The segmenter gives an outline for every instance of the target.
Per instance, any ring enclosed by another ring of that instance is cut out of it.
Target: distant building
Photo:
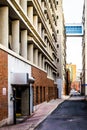
[[[66,94],[68,90],[69,93],[71,88],[72,90],[72,88],[78,91],[80,91],[80,81],[77,80],[76,75],[76,65],[72,64],[67,64],[66,67]]]
[[[58,26],[57,27],[57,37],[58,41],[57,48],[58,59],[58,63],[57,66],[58,64],[57,79],[57,83],[59,91],[59,95],[62,95],[60,96],[64,95],[65,88],[65,84],[66,72],[66,39],[65,28],[65,24],[63,11],[62,4],[62,0],[58,0],[58,10],[56,10],[57,12],[56,11],[57,17],[57,25],[60,25]]]
[[[76,65],[72,64],[66,64],[66,69],[69,69],[70,71],[70,79],[72,82],[76,80]]]
[[[66,80],[65,91],[65,95],[69,95],[71,88],[71,80],[70,76],[71,72],[70,74],[70,69],[68,68],[66,68]]]

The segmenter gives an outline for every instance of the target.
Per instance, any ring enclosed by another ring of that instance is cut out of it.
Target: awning
[[[35,81],[36,80],[32,77],[29,77],[29,74],[27,73],[11,73],[11,85],[15,85],[20,86],[21,85],[22,86],[26,86],[24,85],[29,86],[31,83],[32,85]]]

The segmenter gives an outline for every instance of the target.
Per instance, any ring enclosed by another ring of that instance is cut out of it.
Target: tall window
[[[38,103],[38,85],[36,88],[36,103]]]

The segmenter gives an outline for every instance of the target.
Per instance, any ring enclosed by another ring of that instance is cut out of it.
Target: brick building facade
[[[58,97],[57,93],[58,89],[57,91],[57,86],[52,79],[48,79],[47,77],[47,73],[40,70],[34,67],[32,67],[32,76],[34,77],[35,81],[34,86],[33,84],[34,94],[34,105],[37,105],[38,103],[42,103],[42,102],[51,100],[52,99],[56,99]]]
[[[8,54],[5,52],[1,50],[0,51],[0,121],[7,118],[8,116]]]

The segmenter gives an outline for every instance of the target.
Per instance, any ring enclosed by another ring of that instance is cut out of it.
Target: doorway
[[[13,93],[14,99],[13,103],[14,115],[14,124],[21,122],[24,120],[26,119],[24,118],[28,118],[26,117],[30,115],[30,89],[29,85],[15,85],[13,88]]]

